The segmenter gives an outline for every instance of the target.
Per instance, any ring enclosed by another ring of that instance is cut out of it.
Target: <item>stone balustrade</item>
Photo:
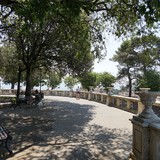
[[[85,99],[98,102],[105,104],[109,106],[117,107],[117,108],[125,110],[136,114],[141,113],[142,109],[143,111],[143,106],[141,102],[140,102],[138,98],[128,97],[126,97],[118,95],[110,95],[105,93],[101,93],[88,91],[81,91],[81,98],[84,99]],[[76,95],[76,91],[72,91],[56,90],[43,90],[44,94],[49,96],[58,96],[71,97],[75,97]],[[0,95],[16,95],[16,90],[12,89],[4,89],[0,90]],[[160,107],[160,101],[157,101],[153,106]]]

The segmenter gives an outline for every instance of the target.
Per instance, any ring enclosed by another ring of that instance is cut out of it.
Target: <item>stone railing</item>
[[[13,89],[0,89],[0,95],[16,95],[17,90]]]
[[[128,97],[121,96],[117,95],[109,95],[105,93],[92,92],[82,91],[81,92],[81,98],[102,103],[108,105],[108,106],[112,106],[127,111],[137,114],[142,112],[143,108],[143,106],[141,102],[140,102],[138,98]],[[76,96],[76,92],[75,91],[71,91],[55,90],[46,90],[48,91],[44,91],[45,95],[62,96],[70,97],[74,97]],[[154,107],[159,108],[156,110],[159,110],[160,106],[160,102],[157,101],[154,105]]]
[[[131,112],[136,114],[141,112],[143,110],[143,106],[141,102],[140,102],[138,98],[126,97],[118,95],[109,95],[105,93],[91,92],[85,91],[81,91],[81,98],[84,99],[85,99],[98,102],[121,109]],[[74,97],[76,96],[76,92],[74,91],[54,90],[43,90],[43,93],[47,96],[59,96],[70,97]],[[4,90],[0,90],[0,95],[16,95],[16,90],[12,90],[2,89]],[[153,106],[160,107],[160,102],[156,102]]]
[[[11,95],[9,96],[7,95],[8,96],[3,95],[5,96],[0,95],[0,103],[12,102],[11,101],[15,98]]]

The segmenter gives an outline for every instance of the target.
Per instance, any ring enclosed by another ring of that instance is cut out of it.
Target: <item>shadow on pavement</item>
[[[9,108],[1,109],[0,116],[1,123],[7,128],[11,131],[13,138],[13,144],[12,146],[14,153],[12,157],[5,157],[2,159],[15,160],[59,160],[57,159],[64,160],[114,160],[127,159],[131,150],[131,133],[125,130],[105,128],[101,126],[97,125],[89,125],[88,122],[94,118],[94,106],[90,105],[81,105],[77,103],[71,103],[64,101],[52,101],[46,99],[46,105],[41,108],[30,108],[25,107],[21,109],[18,108],[14,111]]]

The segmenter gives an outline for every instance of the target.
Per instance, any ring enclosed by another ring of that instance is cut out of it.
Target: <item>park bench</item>
[[[26,98],[20,99],[22,98],[18,98],[16,97],[12,103],[12,106],[14,110],[18,105],[20,109],[23,104],[29,105],[29,103],[27,99]]]
[[[45,97],[44,96],[43,94],[37,94],[36,93],[35,98],[27,99],[29,98],[21,98],[23,99],[19,98],[16,98],[12,104],[12,107],[15,109],[18,105],[19,107],[20,109],[22,105],[28,105],[32,107],[32,106],[36,106],[40,105],[44,106],[44,102],[41,100]]]
[[[5,129],[4,128],[0,123],[0,148],[5,148],[9,153],[10,154],[14,153],[12,152],[13,151],[9,149],[9,140],[10,142],[12,140],[12,136],[11,136],[9,131]],[[2,153],[0,151],[0,157]]]

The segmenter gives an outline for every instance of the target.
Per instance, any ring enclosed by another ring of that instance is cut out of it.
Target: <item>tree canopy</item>
[[[151,91],[159,91],[160,89],[160,73],[158,71],[150,70],[148,71],[146,71],[144,75],[139,79],[138,80],[136,86],[137,91],[139,88],[145,88],[143,87],[150,88]]]
[[[14,89],[14,86],[17,81],[18,81],[17,77],[18,63],[17,59],[16,58],[16,50],[14,44],[5,44],[5,45],[0,47],[0,51],[1,63],[0,78],[1,76],[5,84],[11,84],[11,89]]]
[[[68,76],[64,78],[64,82],[67,87],[71,90],[72,90],[74,86],[78,83],[78,79],[72,76]]]
[[[71,73],[75,75],[81,75],[91,70],[95,57],[100,59],[104,56],[101,51],[105,48],[103,31],[106,30],[115,34],[118,36],[130,33],[140,34],[148,31],[148,27],[152,32],[152,28],[159,22],[159,1],[149,1],[131,0],[133,1],[123,0],[118,1],[116,0],[88,0],[90,1],[82,0],[48,0],[44,1],[34,0],[4,0],[0,2],[1,8],[0,21],[1,41],[4,40],[14,41],[16,48],[17,55],[17,60],[23,63],[24,70],[26,70],[26,94],[29,95],[31,87],[31,75],[35,68],[40,67],[50,67],[60,71],[61,75],[68,73]],[[20,63],[18,67],[19,71],[22,70]]]
[[[127,77],[129,85],[129,96],[131,96],[131,95],[133,80],[136,80],[142,77],[147,71],[152,70],[156,70],[158,69],[160,65],[160,60],[159,62],[160,57],[159,50],[159,42],[160,38],[154,35],[144,35],[146,36],[138,37],[133,37],[129,40],[124,41],[118,49],[112,59],[113,61],[118,62],[118,79],[120,79],[126,77]]]
[[[95,72],[90,72],[81,77],[79,77],[79,80],[81,84],[84,89],[90,90],[90,86],[92,86],[94,89],[97,85],[97,75],[99,75]]]
[[[146,0],[140,1],[142,0],[130,0],[132,1],[124,0],[81,0],[49,0],[45,1],[33,0],[4,0],[0,2],[2,14],[0,15],[3,19],[9,16],[13,15],[13,13],[24,18],[35,20],[39,19],[43,21],[46,14],[50,14],[50,11],[55,11],[64,18],[69,17],[75,17],[83,12],[88,15],[92,15],[92,18],[97,19],[103,17],[102,21],[109,22],[108,27],[111,26],[111,31],[119,35],[122,33],[126,33],[129,31],[133,32],[137,28],[136,33],[145,32],[145,28],[150,28],[154,26],[160,19],[159,13],[160,3],[158,0],[151,0],[153,1]]]
[[[113,75],[107,72],[102,72],[104,73],[99,73],[97,77],[97,81],[99,85],[100,85],[105,89],[103,90],[107,91],[107,88],[112,86],[113,84],[114,82],[115,84],[116,79]]]
[[[98,87],[96,86],[103,87],[105,91],[106,89],[107,91],[107,87],[109,87],[115,82],[116,78],[111,74],[107,72],[99,73],[94,72],[90,72],[86,74],[82,77],[79,77],[79,81],[80,81],[83,88],[89,90],[91,85],[93,88]]]
[[[42,67],[45,68],[50,68],[54,69],[62,75],[69,73],[81,75],[90,70],[93,64],[94,58],[101,57],[101,53],[95,51],[91,52],[91,45],[89,31],[89,27],[84,14],[78,16],[72,20],[67,18],[63,18],[56,10],[56,8],[53,9],[48,11],[49,13],[45,15],[45,19],[41,20],[37,19],[34,20],[23,17],[19,17],[19,19],[16,19],[14,25],[10,29],[6,31],[6,35],[14,42],[17,50],[17,61],[21,61],[24,65],[24,69],[26,72],[26,94],[29,95],[32,87],[31,84],[31,76],[36,68]],[[4,24],[9,24],[9,22],[5,21]]]

